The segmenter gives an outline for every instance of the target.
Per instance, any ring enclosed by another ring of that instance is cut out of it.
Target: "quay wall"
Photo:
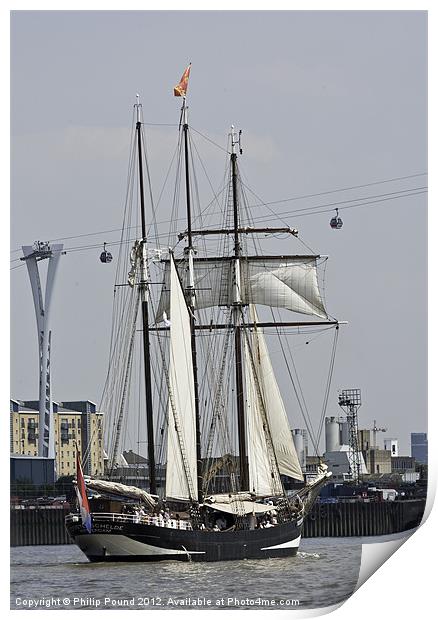
[[[10,547],[33,545],[51,545],[70,544],[72,541],[68,534],[64,524],[65,516],[69,513],[62,508],[31,508],[17,509],[11,508],[10,521]]]
[[[316,537],[330,537],[375,536],[396,533],[411,529],[419,525],[421,521],[425,505],[425,499],[413,500],[377,502],[368,503],[364,502],[350,502],[330,504],[315,504],[303,523],[303,538]],[[11,517],[10,521],[11,531],[10,543],[12,547],[31,545],[50,545],[71,544],[72,542],[64,526],[64,519],[67,512],[61,508],[26,508],[24,509],[11,509]]]
[[[329,504],[319,503],[314,505],[304,522],[302,536],[306,538],[315,537],[340,537],[363,536],[376,536],[397,533],[417,527],[421,522],[425,506],[425,499],[372,502],[344,502]]]

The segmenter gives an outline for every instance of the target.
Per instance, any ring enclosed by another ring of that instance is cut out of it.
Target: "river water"
[[[361,559],[361,540],[353,538],[311,538],[302,540],[298,554],[295,558],[285,558],[209,563],[184,563],[167,561],[160,563],[120,563],[90,564],[76,545],[18,547],[11,549],[11,609],[177,609],[181,608],[218,609],[280,609],[325,607],[345,600],[354,591],[358,577]]]

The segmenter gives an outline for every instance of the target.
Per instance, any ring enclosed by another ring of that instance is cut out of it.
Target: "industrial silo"
[[[326,448],[326,452],[338,451],[340,446],[340,436],[339,423],[335,417],[325,417],[325,430]]]
[[[295,448],[299,461],[301,468],[304,470],[306,466],[306,453],[305,436],[305,432],[307,432],[302,429],[293,429],[292,432],[293,440]]]

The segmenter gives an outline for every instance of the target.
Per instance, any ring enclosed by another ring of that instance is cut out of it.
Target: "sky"
[[[189,61],[193,62],[189,89],[190,123],[194,128],[223,145],[231,123],[243,130],[244,153],[239,161],[249,187],[266,202],[411,176],[404,179],[270,206],[280,214],[293,209],[407,190],[414,195],[341,211],[345,226],[337,232],[329,227],[330,212],[302,217],[284,216],[309,246],[329,257],[324,288],[329,313],[349,323],[342,328],[327,415],[338,415],[337,389],[361,387],[363,404],[359,412],[359,427],[370,428],[374,419],[388,430],[384,437],[398,437],[402,455],[410,453],[409,434],[427,430],[427,193],[419,194],[427,185],[427,16],[420,11],[159,12],[21,11],[11,15],[11,267],[19,265],[17,249],[36,240],[52,240],[121,228],[125,192],[134,94],[140,93],[146,122],[177,124],[180,103],[171,92]],[[61,260],[52,311],[52,361],[54,400],[100,400],[107,368],[115,262],[105,267],[98,260],[100,249],[71,252],[69,248],[117,239],[114,233],[100,233],[92,237],[64,239],[67,253]],[[36,399],[38,391],[38,350],[31,290],[25,266],[11,270],[11,398]],[[152,179],[157,189],[161,186],[176,139],[174,127],[150,127]],[[324,391],[327,363],[321,359],[302,359],[307,372],[303,380],[310,397]],[[218,187],[225,164],[223,154],[199,141],[206,151],[214,185]],[[163,202],[159,217],[164,220],[171,208]]]

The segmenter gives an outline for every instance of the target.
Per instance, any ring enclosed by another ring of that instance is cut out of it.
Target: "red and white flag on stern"
[[[84,478],[82,470],[79,452],[77,449],[76,456],[76,467],[77,471],[76,476],[76,491],[81,515],[83,524],[89,533],[91,532],[92,526],[91,516]]]

